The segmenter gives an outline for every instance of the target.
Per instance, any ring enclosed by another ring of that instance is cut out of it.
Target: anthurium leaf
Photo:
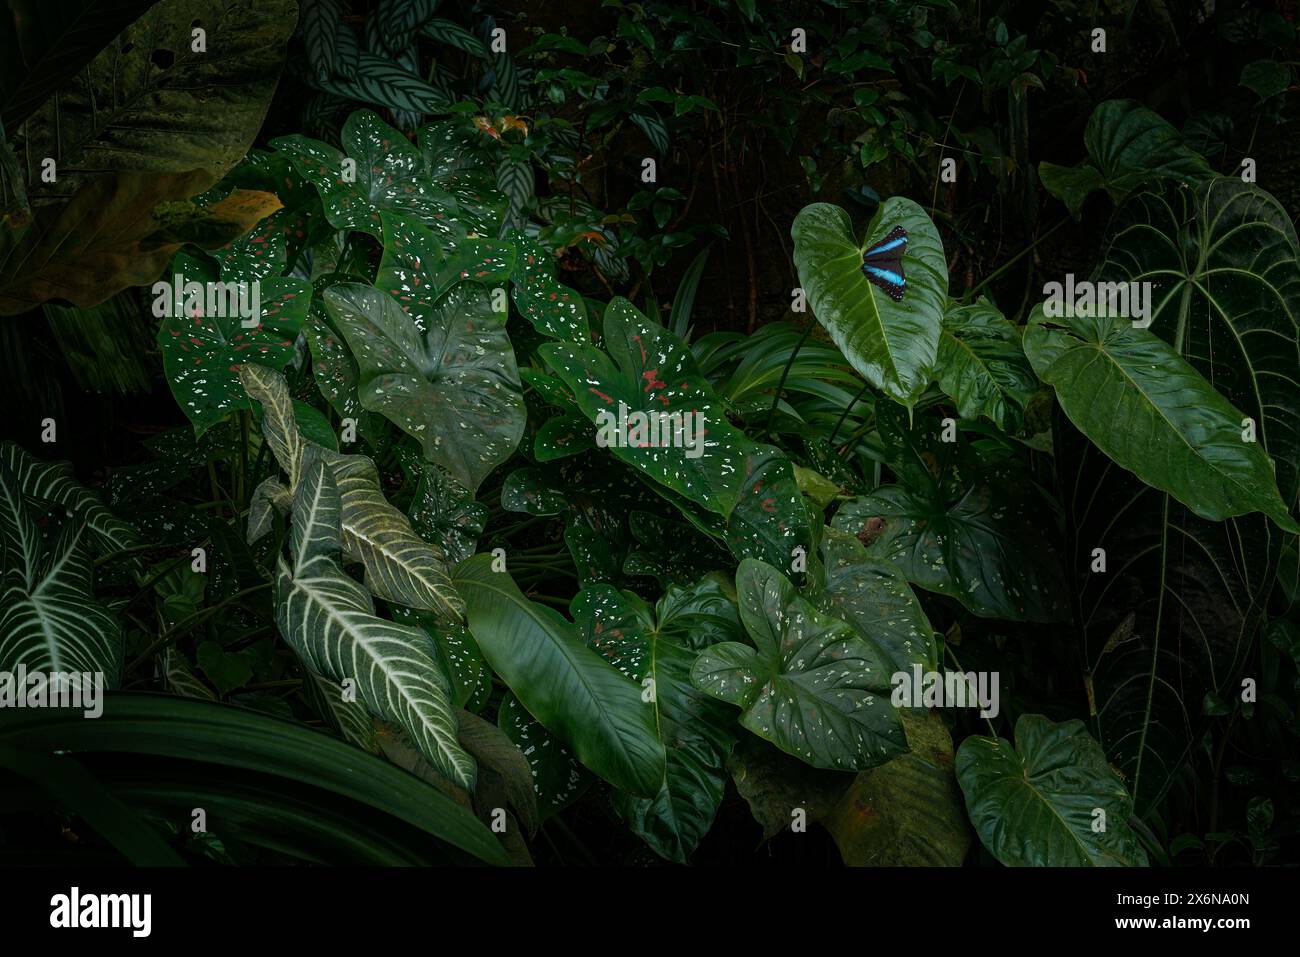
[[[1077,719],[1057,724],[1040,715],[1026,714],[1016,722],[1014,747],[1008,740],[975,736],[964,739],[956,757],[956,772],[973,826],[989,853],[1008,866],[1146,866],[1147,856],[1129,825],[1133,800],[1108,764],[1101,748]],[[1097,828],[1098,812],[1104,813],[1104,828]]]
[[[1083,134],[1090,161],[1077,167],[1064,167],[1046,162],[1040,163],[1039,174],[1045,188],[1066,204],[1072,215],[1078,217],[1089,193],[1095,189],[1104,188],[1116,203],[1122,202],[1131,192],[1160,178],[1194,186],[1209,178],[1214,173],[1205,159],[1185,144],[1180,132],[1158,114],[1134,100],[1109,100],[1097,105]]]
[[[860,774],[823,823],[834,839],[847,866],[957,867],[962,864],[970,845],[970,828],[954,771],[952,739],[940,716],[932,711],[919,716],[903,710],[902,716],[911,752]]]
[[[84,523],[87,529],[87,540],[97,552],[106,553],[129,549],[139,544],[139,534],[131,524],[115,515],[101,500],[97,494],[81,485],[74,477],[71,464],[65,461],[47,462],[32,456],[14,442],[4,440],[0,445],[0,464],[12,471],[24,496],[44,505],[61,505],[67,510],[75,521]]]
[[[725,792],[725,762],[735,740],[728,708],[692,687],[690,675],[697,653],[659,630],[649,607],[631,592],[621,592],[607,584],[587,587],[570,604],[573,618],[587,644],[644,689],[655,709],[657,730],[667,755],[666,776],[658,794],[652,799],[619,794],[614,797],[614,807],[633,832],[664,858],[685,864],[712,824]]]
[[[426,458],[442,466],[468,488],[475,491],[488,473],[512,454],[522,436],[525,414],[519,379],[503,316],[492,310],[488,291],[477,283],[457,283],[427,312],[414,304],[401,304],[381,290],[356,284],[333,285],[324,294],[325,305],[351,347],[360,372],[359,396],[363,406],[383,415],[422,443]]]
[[[31,182],[29,189],[34,206],[58,198],[65,200],[104,173],[128,171],[157,175],[205,169],[215,181],[243,157],[261,127],[283,63],[284,48],[297,20],[297,4],[288,0],[161,0],[114,38],[102,37],[107,44],[79,75],[43,103],[23,124],[21,144],[30,168],[37,168],[42,156],[56,160],[58,175],[52,183]],[[204,48],[196,51],[193,32],[196,23],[204,27]]]
[[[1055,442],[1068,525],[1077,544],[1073,559],[1088,685],[1096,704],[1095,732],[1111,761],[1126,774],[1139,814],[1145,814],[1179,776],[1178,767],[1202,736],[1201,702],[1208,692],[1239,695],[1243,671],[1255,657],[1254,642],[1271,592],[1280,547],[1294,537],[1279,530],[1276,521],[1257,511],[1221,522],[1206,521],[1165,492],[1144,485],[1062,421]],[[1176,346],[1183,358],[1237,410],[1241,418],[1253,419],[1257,443],[1272,461],[1282,502],[1295,503],[1300,452],[1300,263],[1290,215],[1269,193],[1234,178],[1212,180],[1194,192],[1182,188],[1136,195],[1118,212],[1115,237],[1096,278],[1100,281],[1153,283],[1150,331]],[[1099,555],[1110,559],[1106,575],[1095,571]],[[1129,641],[1113,641],[1127,619]]]
[[[174,396],[200,436],[234,409],[247,407],[247,399],[239,378],[239,369],[245,362],[281,369],[293,358],[295,341],[311,302],[311,285],[303,281],[285,278],[260,281],[260,316],[244,320],[237,310],[229,309],[229,299],[213,314],[206,303],[191,302],[188,297],[169,303],[171,314],[159,326],[158,343],[167,377]],[[254,326],[246,327],[244,321],[256,321]]]
[[[779,571],[758,560],[743,560],[736,577],[741,617],[754,646],[731,642],[712,646],[699,655],[692,669],[692,681],[704,692],[742,708],[741,725],[816,768],[858,770],[874,766],[907,749],[900,720],[889,699],[890,666],[884,655],[869,641],[855,636],[849,626],[814,609]]]
[[[1036,519],[1021,511],[1010,489],[1023,488],[1025,480],[1013,471],[990,469],[976,473],[970,484],[951,499],[942,488],[930,494],[899,485],[884,486],[872,494],[846,502],[833,518],[833,526],[868,543],[868,556],[896,565],[913,585],[955,598],[978,616],[1042,622],[1060,621],[1069,615],[1064,580],[1058,559],[1043,536]]]
[[[422,754],[442,773],[460,786],[473,790],[476,766],[457,740],[455,715],[448,697],[448,684],[434,660],[429,638],[422,631],[376,617],[370,594],[340,568],[342,507],[337,486],[320,450],[312,447],[304,456],[302,476],[295,494],[289,561],[278,559],[276,586],[276,622],[283,637],[316,671],[335,680],[353,679],[358,696],[376,716],[395,722],[411,734]]]
[[[534,717],[572,751],[579,761],[617,787],[646,798],[658,795],[664,777],[665,753],[654,726],[654,707],[641,698],[641,689],[583,644],[574,625],[552,610],[527,600],[507,573],[493,571],[492,555],[474,556],[456,568],[454,581],[466,604],[468,626],[486,660]]]
[[[32,672],[102,673],[108,686],[115,686],[121,673],[123,652],[121,626],[114,614],[94,597],[92,590],[92,565],[86,546],[88,527],[77,515],[66,519],[56,538],[47,543],[43,539],[34,513],[24,500],[23,489],[16,474],[6,465],[0,462],[0,670],[12,674],[20,663]]]
[[[513,693],[507,692],[498,711],[498,726],[521,752],[529,764],[532,773],[534,794],[538,805],[539,816],[542,820],[570,805],[584,793],[594,778],[573,756],[568,750],[528,713]]]
[[[1109,457],[1148,484],[1169,493],[1201,517],[1214,521],[1255,511],[1264,512],[1286,531],[1300,531],[1280,496],[1272,463],[1260,442],[1245,437],[1245,417],[1168,343],[1124,318],[1081,316],[1048,319],[1041,304],[1030,315],[1025,338],[1026,350],[1041,379],[1055,387],[1059,403],[1071,421]]]
[[[513,300],[520,314],[531,323],[538,332],[547,337],[565,341],[589,343],[591,338],[585,304],[581,295],[568,287],[560,284],[556,278],[554,258],[541,244],[534,239],[515,233],[514,239],[519,251],[513,279]]]
[[[684,430],[684,437],[697,436],[699,441],[693,450],[676,440],[633,446],[631,431],[610,449],[613,454],[684,497],[724,516],[732,511],[741,495],[739,474],[743,472],[744,435],[728,423],[721,402],[697,368],[688,349],[666,330],[643,317],[626,299],[614,299],[605,313],[604,338],[608,354],[593,347],[564,342],[547,343],[539,351],[573,393],[580,409],[597,426],[608,420],[617,431],[623,429],[616,421],[625,407],[629,423],[633,412],[653,415],[658,423],[666,421],[661,415],[690,414],[695,431]]]
[[[857,634],[873,641],[886,655],[892,672],[909,672],[915,663],[927,670],[937,668],[937,652],[932,627],[901,570],[889,563],[871,557],[854,536],[834,528],[824,528],[820,545],[818,575],[810,587],[814,602],[821,610],[849,624]]]
[[[911,407],[927,385],[939,345],[941,322],[947,298],[947,267],[941,239],[931,220],[917,203],[899,196],[885,200],[872,220],[862,242],[855,240],[848,213],[836,206],[819,202],[804,208],[793,222],[794,257],[800,281],[814,314],[855,369],[872,384],[905,406]],[[894,301],[862,273],[863,253],[898,225],[908,230],[908,242],[902,259],[907,288],[901,301]]]
[[[299,173],[316,187],[321,197],[326,217],[335,228],[361,230],[382,239],[381,210],[413,217],[448,237],[464,236],[464,226],[457,226],[457,202],[427,175],[419,150],[402,135],[369,110],[358,110],[346,120],[342,134],[343,151],[300,134],[278,137],[270,145],[291,160]]]
[[[953,305],[944,314],[937,364],[939,387],[953,398],[962,417],[974,419],[984,415],[1005,431],[1017,432],[1023,420],[1024,407],[1037,387],[1037,381],[1022,348],[1020,332],[990,303],[982,298],[973,304]]]

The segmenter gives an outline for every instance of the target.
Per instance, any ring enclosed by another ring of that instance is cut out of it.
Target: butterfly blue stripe
[[[882,281],[897,287],[903,287],[905,284],[905,279],[901,274],[893,270],[884,269],[868,264],[864,264],[863,269],[878,278]]]
[[[903,236],[871,248],[864,255],[871,256],[886,252],[907,244],[907,237]]]

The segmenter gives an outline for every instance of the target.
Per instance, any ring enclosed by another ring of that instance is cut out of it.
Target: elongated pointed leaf
[[[538,721],[556,736],[587,767],[620,788],[644,797],[655,797],[663,783],[665,763],[664,749],[655,731],[653,706],[642,700],[640,688],[584,645],[572,624],[551,609],[527,600],[506,572],[494,572],[492,555],[475,555],[455,569],[454,583],[466,601],[468,626],[488,663]]]
[[[692,669],[692,681],[704,692],[742,708],[741,725],[816,768],[859,770],[875,766],[907,749],[900,719],[889,698],[891,668],[886,657],[869,641],[859,637],[843,622],[823,614],[798,595],[793,585],[777,570],[755,559],[743,560],[736,575],[741,617],[755,647],[732,642],[711,646],[700,655]]]
[[[1014,748],[1010,741],[977,736],[965,739],[957,753],[956,770],[974,828],[989,852],[1007,866],[1146,866],[1147,858],[1128,822],[1133,800],[1108,764],[1101,748],[1077,719],[1057,724],[1040,715],[1023,715],[1016,723]],[[1104,829],[1096,827],[1099,812],[1104,813]]]
[[[96,494],[76,481],[70,463],[43,461],[29,454],[14,442],[0,442],[0,464],[12,471],[24,496],[41,502],[63,506],[79,521],[86,525],[88,540],[99,553],[128,549],[139,543],[138,533],[131,524],[115,516]]]
[[[571,611],[585,643],[649,693],[655,710],[657,731],[667,754],[666,776],[658,795],[650,799],[620,795],[615,798],[615,808],[632,830],[664,858],[685,864],[712,824],[723,797],[725,781],[725,761],[735,740],[728,708],[694,688],[689,675],[697,653],[662,631],[648,607],[636,595],[603,584],[585,588],[572,602]]]
[[[910,200],[895,196],[882,204],[860,243],[854,236],[847,212],[825,202],[811,205],[801,210],[792,227],[795,263],[812,311],[856,370],[872,384],[909,408],[926,387],[937,353],[947,290],[947,262],[937,230],[920,206]],[[863,252],[898,225],[909,231],[903,262],[907,288],[902,301],[894,301],[862,273]]]
[[[437,667],[427,636],[421,631],[376,617],[371,598],[362,586],[347,576],[337,562],[341,539],[342,505],[334,479],[319,450],[313,448],[305,455],[302,478],[295,493],[290,560],[279,559],[276,583],[276,621],[283,638],[317,671],[335,680],[352,679],[358,696],[375,715],[397,723],[410,733],[421,751],[439,771],[464,788],[474,788],[475,764],[457,741],[455,716],[449,699],[447,681]]]
[[[102,673],[109,687],[118,683],[123,654],[121,626],[114,615],[92,595],[92,566],[85,549],[86,525],[75,516],[67,520],[57,538],[47,546],[43,541],[34,516],[25,503],[17,477],[8,467],[0,463],[0,671],[12,673],[19,664],[34,672]]]

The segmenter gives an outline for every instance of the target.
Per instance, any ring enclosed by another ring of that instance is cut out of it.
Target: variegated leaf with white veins
[[[406,729],[432,764],[457,784],[473,790],[476,774],[474,762],[458,743],[456,719],[449,698],[446,678],[439,672],[428,637],[421,631],[377,617],[368,591],[344,572],[338,559],[341,543],[342,506],[336,482],[318,447],[307,447],[292,514],[291,561],[279,558],[276,585],[276,620],[282,635],[310,667],[335,680],[353,679],[358,696],[373,713]]]

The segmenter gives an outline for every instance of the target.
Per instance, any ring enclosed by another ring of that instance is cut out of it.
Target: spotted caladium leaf
[[[547,343],[539,351],[573,393],[580,410],[597,425],[612,421],[621,440],[609,451],[675,492],[721,515],[729,514],[740,497],[744,436],[727,421],[722,403],[696,365],[689,350],[668,331],[644,318],[626,299],[615,299],[606,310],[604,336],[607,352],[570,342]],[[694,449],[672,435],[641,439],[621,423],[623,411],[630,427],[635,412],[664,424],[671,415],[694,428],[683,437],[698,439]]]
[[[644,689],[656,709],[656,726],[668,757],[664,781],[657,795],[651,799],[618,793],[614,797],[614,807],[631,829],[662,857],[685,864],[711,826],[725,792],[725,762],[736,739],[727,707],[693,687],[690,674],[697,652],[675,640],[671,632],[659,629],[655,614],[638,596],[603,584],[585,588],[572,602],[571,613],[580,633],[589,646]]]
[[[358,110],[345,122],[342,133],[343,151],[300,134],[276,138],[270,144],[292,161],[295,167],[319,191],[327,220],[338,229],[359,229],[382,239],[381,209],[413,217],[452,239],[466,234],[456,199],[431,178],[419,151],[405,137],[368,110]]]
[[[585,304],[580,294],[556,281],[554,257],[536,240],[516,233],[514,239],[520,252],[514,275],[513,300],[521,315],[530,322],[539,333],[550,338],[586,343],[591,339]]]
[[[729,641],[706,648],[692,667],[692,681],[704,692],[742,708],[742,726],[816,768],[860,770],[876,766],[907,750],[901,719],[890,701],[891,666],[886,655],[870,641],[856,635],[848,625],[815,609],[777,569],[749,558],[740,564],[736,579],[741,618],[754,646]]]
[[[937,667],[938,655],[932,628],[916,596],[900,569],[889,563],[870,557],[856,537],[833,528],[824,528],[819,550],[820,560],[815,578],[809,585],[810,597],[822,610],[848,623],[858,634],[874,641],[887,656],[894,671],[909,671],[914,663],[929,671]]]
[[[488,508],[475,500],[466,488],[434,466],[424,463],[408,513],[413,528],[426,540],[441,547],[449,564],[456,564],[473,554],[487,521]]]
[[[506,241],[486,239],[463,239],[447,249],[439,234],[417,222],[385,212],[381,214],[384,240],[384,252],[375,281],[376,286],[387,291],[402,304],[405,311],[424,319],[434,310],[436,300],[454,284],[463,280],[471,280],[487,287],[504,289],[514,267],[516,254],[514,246]],[[502,299],[496,308],[504,312],[505,304]]]
[[[587,790],[594,778],[553,735],[531,716],[512,693],[507,693],[498,712],[498,726],[523,754],[531,769],[540,818],[544,819],[572,804]]]
[[[726,534],[729,547],[738,559],[757,558],[783,570],[801,583],[812,546],[812,524],[791,463],[779,450],[771,446],[746,443],[741,493],[736,505],[728,518]]]
[[[468,233],[483,236],[494,236],[498,234],[507,206],[506,197],[497,189],[495,168],[487,152],[481,149],[473,131],[460,121],[452,119],[429,124],[419,131],[418,142],[425,172],[429,179],[455,198],[462,223]]]
[[[287,264],[285,234],[274,215],[263,220],[244,236],[208,253],[218,262],[221,278],[225,281],[246,281],[261,280],[283,272]]]
[[[538,429],[534,441],[534,456],[538,462],[552,461],[578,454],[596,447],[595,431],[584,416],[576,411],[555,416],[545,421]]]
[[[526,416],[519,379],[503,315],[492,310],[487,289],[475,283],[459,283],[427,309],[418,303],[401,304],[381,290],[357,284],[334,285],[323,294],[326,308],[347,339],[360,371],[359,399],[364,407],[383,415],[421,443],[427,459],[443,467],[470,490],[476,490],[486,475],[513,453],[522,435]]]
[[[234,409],[248,407],[248,399],[239,380],[239,367],[246,362],[282,369],[293,357],[295,339],[306,317],[311,300],[311,285],[295,279],[267,279],[260,283],[261,310],[257,326],[244,328],[242,319],[236,315],[205,315],[205,305],[181,301],[181,314],[163,319],[157,338],[172,393],[200,436]]]

